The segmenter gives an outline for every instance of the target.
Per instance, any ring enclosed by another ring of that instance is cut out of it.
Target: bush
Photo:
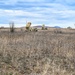
[[[30,27],[32,23],[30,22],[29,21],[26,25],[26,30],[30,31]]]
[[[73,29],[71,27],[67,27],[67,29]]]
[[[47,27],[44,29],[47,30]]]
[[[14,30],[14,23],[13,21],[10,25],[10,32],[14,32],[15,28]]]
[[[63,32],[59,29],[55,29],[54,32],[55,33],[61,33]]]
[[[43,23],[42,28],[43,31],[45,29],[45,25]]]
[[[37,28],[34,28],[33,31],[37,32],[38,31]]]
[[[46,28],[44,24],[42,26],[42,30],[47,30],[47,26]]]

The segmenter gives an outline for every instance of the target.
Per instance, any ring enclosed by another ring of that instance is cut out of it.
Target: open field
[[[40,30],[37,32],[25,32],[24,27],[23,29],[19,29],[14,32],[15,33],[11,33],[10,34],[9,29],[1,29],[0,32],[0,75],[75,75],[75,29],[60,29],[50,28],[47,30]]]

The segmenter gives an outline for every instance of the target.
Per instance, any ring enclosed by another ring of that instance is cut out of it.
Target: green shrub
[[[47,27],[44,29],[47,30]]]
[[[37,32],[38,31],[37,28],[34,28],[33,31]]]
[[[42,28],[43,31],[45,29],[45,25],[43,23]]]
[[[47,30],[47,26],[46,28],[44,24],[42,26],[42,30]]]
[[[30,27],[32,23],[30,22],[29,21],[26,25],[26,30],[30,31]]]

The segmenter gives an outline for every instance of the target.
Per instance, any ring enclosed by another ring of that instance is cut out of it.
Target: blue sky
[[[15,25],[18,26],[24,26],[26,23],[27,22],[29,21],[32,22],[32,25],[40,25],[44,24],[48,26],[57,26],[57,25],[61,27],[69,27],[67,26],[75,27],[74,25],[75,23],[75,0],[0,0],[0,26],[5,25],[3,26],[7,26],[10,24],[8,23],[14,21]]]

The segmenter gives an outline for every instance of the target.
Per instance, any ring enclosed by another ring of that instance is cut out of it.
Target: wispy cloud
[[[70,25],[74,24],[75,18],[75,1],[73,0],[0,0],[0,16],[1,20],[0,21],[0,25],[1,23],[3,24],[10,23],[8,22],[13,21],[18,24],[25,24],[27,19],[27,21],[30,21],[34,24],[42,24],[51,25],[49,26],[54,25],[60,25],[64,27],[71,26],[68,24],[72,24]]]

